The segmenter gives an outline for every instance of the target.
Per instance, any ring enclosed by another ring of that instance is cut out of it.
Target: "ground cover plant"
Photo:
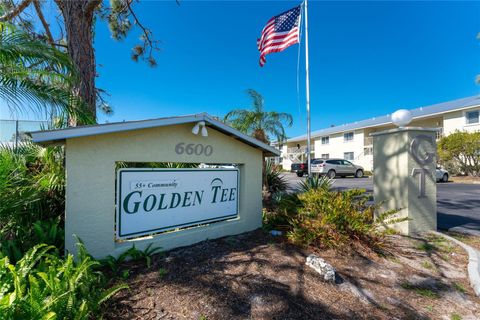
[[[58,256],[55,247],[43,244],[37,245],[30,250],[15,264],[10,263],[8,257],[0,258],[0,319],[87,319],[101,314],[100,308],[103,303],[118,291],[127,287],[126,285],[119,285],[104,289],[107,283],[105,277],[97,270],[100,264],[88,255],[83,245],[79,242],[77,262],[70,253],[63,259]]]
[[[83,245],[79,243],[79,254],[76,262],[71,254],[64,255],[64,206],[65,178],[63,149],[59,147],[44,148],[24,141],[17,148],[0,146],[0,319],[88,319],[101,316],[102,312],[100,305],[125,286],[121,285],[112,287],[102,271],[106,267],[88,255]],[[159,250],[149,248],[145,251],[128,250],[128,256],[135,255],[149,263],[151,254]]]

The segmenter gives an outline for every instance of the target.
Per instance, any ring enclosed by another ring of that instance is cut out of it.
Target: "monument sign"
[[[262,226],[262,164],[265,156],[277,156],[281,153],[276,149],[236,130],[206,114],[106,124],[31,133],[33,141],[42,145],[64,144],[66,157],[66,193],[65,246],[67,251],[76,252],[76,235],[83,241],[90,254],[98,259],[110,255],[117,256],[134,245],[141,251],[151,244],[165,250],[202,241],[253,230]],[[151,167],[145,163],[158,163]]]
[[[374,179],[374,198],[376,203],[380,205],[382,211],[398,209],[397,217],[402,218],[406,217],[409,219],[392,226],[403,234],[409,235],[437,229],[436,188],[436,178],[435,174],[436,166],[436,129],[412,127],[405,127],[411,120],[407,110],[401,110],[392,115],[392,120],[401,125],[399,128],[372,133],[373,139]],[[400,119],[394,119],[400,113]]]

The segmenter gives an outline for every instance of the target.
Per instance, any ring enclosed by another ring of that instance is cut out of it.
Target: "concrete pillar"
[[[437,230],[436,189],[436,179],[435,175],[436,165],[436,129],[431,129],[411,127],[406,127],[372,133],[373,138],[374,194],[375,202],[380,205],[380,212],[399,208],[398,217],[409,217],[408,221],[398,223],[391,226],[402,234],[410,235],[430,230]]]

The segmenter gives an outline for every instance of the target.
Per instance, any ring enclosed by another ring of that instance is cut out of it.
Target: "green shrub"
[[[7,239],[0,234],[0,257],[6,256],[9,257],[10,261],[15,262],[22,258],[25,252],[36,245],[40,243],[54,246],[58,254],[63,253],[64,241],[64,233],[63,224],[59,218],[43,221],[39,220],[34,222],[31,227],[25,228],[18,228],[13,238]]]
[[[301,204],[296,194],[282,193],[276,193],[272,195],[273,206],[274,210],[264,209],[263,212],[263,228],[267,230],[277,229],[278,230],[289,230],[291,225],[290,222],[296,214],[296,208]]]
[[[375,212],[379,207],[367,205],[368,196],[364,195],[365,190],[350,190],[342,192],[329,191],[324,188],[310,190],[287,198],[280,204],[274,220],[288,226],[287,238],[297,245],[342,249],[348,247],[352,248],[359,244],[377,250],[381,248],[384,240],[385,232],[380,226],[402,220],[391,218],[397,211],[388,211],[375,218]]]
[[[8,256],[12,262],[16,261],[35,244],[44,243],[55,245],[59,250],[63,252],[63,227],[65,178],[63,149],[59,147],[44,148],[30,143],[23,143],[17,148],[12,148],[5,146],[0,146],[0,253]]]
[[[11,264],[7,256],[0,260],[0,319],[88,319],[92,317],[101,315],[100,305],[120,290],[126,288],[125,284],[105,290],[106,281],[102,274],[96,270],[100,264],[89,256],[82,243],[78,245],[79,251],[77,263],[70,254],[63,259],[54,254],[54,247],[42,244],[34,247],[30,250],[15,264]]]
[[[455,167],[454,171],[463,173],[474,176],[480,176],[480,132],[475,132],[457,131],[441,138],[438,143],[438,154],[441,162]]]

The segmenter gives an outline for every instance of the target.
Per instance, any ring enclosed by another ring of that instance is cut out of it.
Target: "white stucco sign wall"
[[[120,169],[117,174],[117,188],[116,233],[117,239],[124,239],[206,223],[236,218],[238,214],[239,171],[235,169],[146,169]]]
[[[67,252],[77,253],[76,243],[80,238],[92,256],[100,260],[110,255],[117,257],[133,246],[141,251],[151,246],[166,250],[186,246],[205,240],[238,234],[262,227],[262,163],[265,156],[279,156],[280,152],[274,148],[233,129],[206,114],[193,115],[70,128],[32,133],[32,140],[43,145],[65,144],[66,163],[65,246]],[[162,169],[146,167],[145,163],[179,163],[195,165],[190,169]],[[235,165],[234,169],[224,169],[198,168],[197,164],[215,165],[224,164]],[[133,168],[118,168],[119,163],[128,164]],[[202,135],[197,129],[202,124]]]

